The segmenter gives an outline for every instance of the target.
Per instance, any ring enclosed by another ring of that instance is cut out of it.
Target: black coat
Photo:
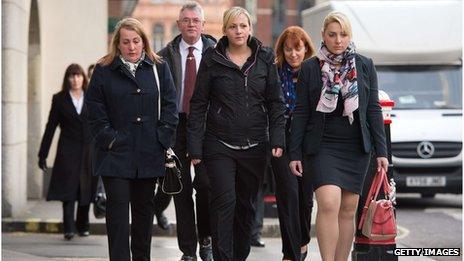
[[[261,43],[252,36],[249,41],[249,46],[252,50],[252,54],[241,69],[226,57],[227,37],[223,36],[215,48],[208,49],[202,59],[197,76],[195,91],[190,103],[190,115],[188,123],[188,150],[191,157],[202,158],[202,144],[205,139],[224,141],[229,144],[241,146],[270,140],[271,148],[285,148],[285,122],[284,115],[285,107],[272,49],[262,47]]]
[[[178,122],[176,100],[176,93],[168,65],[164,62],[156,64],[159,77],[161,94],[161,113],[160,120],[158,120],[158,91],[153,70],[153,62],[147,56],[138,66],[135,77],[128,71],[119,58],[115,58],[113,62],[107,66],[96,65],[86,96],[86,102],[89,109],[89,120],[90,130],[93,138],[94,152],[92,156],[92,167],[95,175],[108,176],[123,178],[150,178],[164,176],[165,171],[164,162],[165,158],[164,154],[166,149],[172,146],[173,135]]]
[[[322,75],[319,61],[316,56],[303,62],[300,71],[296,88],[297,92],[296,106],[293,115],[290,133],[290,160],[302,160],[302,153],[309,154],[313,154],[317,153],[323,136],[325,113],[315,111],[320,98],[322,87]],[[378,96],[377,75],[372,60],[361,55],[357,54],[355,59],[359,100],[359,108],[358,106],[360,128],[362,135],[362,146],[365,153],[370,153],[373,145],[377,156],[387,156],[387,152],[385,134],[381,109],[379,102]]]
[[[57,126],[61,128],[56,155],[47,196],[47,200],[73,201],[78,200],[81,205],[87,205],[93,200],[94,192],[90,167],[89,144],[90,139],[88,126],[88,122],[86,121],[87,109],[84,103],[80,116],[77,112],[68,91],[61,91],[53,96],[51,109],[45,131],[42,140],[38,156],[43,159],[47,158],[52,140]]]

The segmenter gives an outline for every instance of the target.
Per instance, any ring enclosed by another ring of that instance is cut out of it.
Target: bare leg
[[[354,218],[357,208],[358,201],[359,199],[359,195],[345,190],[342,190],[340,211],[338,217],[339,232],[339,236],[335,254],[335,261],[347,261],[353,241],[355,231],[355,227]]]
[[[338,186],[332,185],[325,185],[320,187],[315,191],[318,207],[316,219],[316,232],[321,256],[323,261],[334,261],[339,235],[339,231],[338,218],[341,201],[341,190]]]

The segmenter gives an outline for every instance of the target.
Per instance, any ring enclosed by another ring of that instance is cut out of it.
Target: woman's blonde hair
[[[342,13],[337,11],[333,11],[328,14],[325,18],[323,24],[322,33],[325,33],[325,31],[330,23],[335,22],[339,23],[343,31],[351,38],[352,38],[352,31],[351,24],[349,20],[346,15]]]
[[[115,27],[114,34],[111,41],[109,49],[109,53],[98,61],[98,64],[105,66],[111,64],[116,57],[120,54],[118,47],[120,39],[120,32],[122,28],[129,30],[135,31],[142,39],[144,46],[144,50],[146,54],[153,61],[157,63],[161,63],[161,58],[156,54],[153,51],[150,45],[147,35],[143,29],[142,25],[137,19],[133,18],[124,18],[117,23]]]
[[[247,10],[241,7],[237,6],[235,6],[225,11],[223,15],[223,23],[222,30],[224,34],[226,30],[226,29],[231,22],[231,21],[237,17],[241,14],[244,14],[246,17],[248,21],[248,24],[251,28],[251,16]]]

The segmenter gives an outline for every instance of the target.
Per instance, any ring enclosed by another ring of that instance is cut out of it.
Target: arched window
[[[153,33],[153,47],[155,51],[156,52],[160,50],[164,47],[164,28],[162,24],[157,24],[154,26]]]

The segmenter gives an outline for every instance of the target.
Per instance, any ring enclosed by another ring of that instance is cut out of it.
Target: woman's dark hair
[[[69,91],[71,87],[70,82],[68,78],[73,75],[82,75],[83,77],[83,85],[82,87],[83,91],[86,91],[88,86],[88,80],[86,75],[82,67],[78,64],[73,63],[67,67],[63,80],[62,87],[62,91]]]

